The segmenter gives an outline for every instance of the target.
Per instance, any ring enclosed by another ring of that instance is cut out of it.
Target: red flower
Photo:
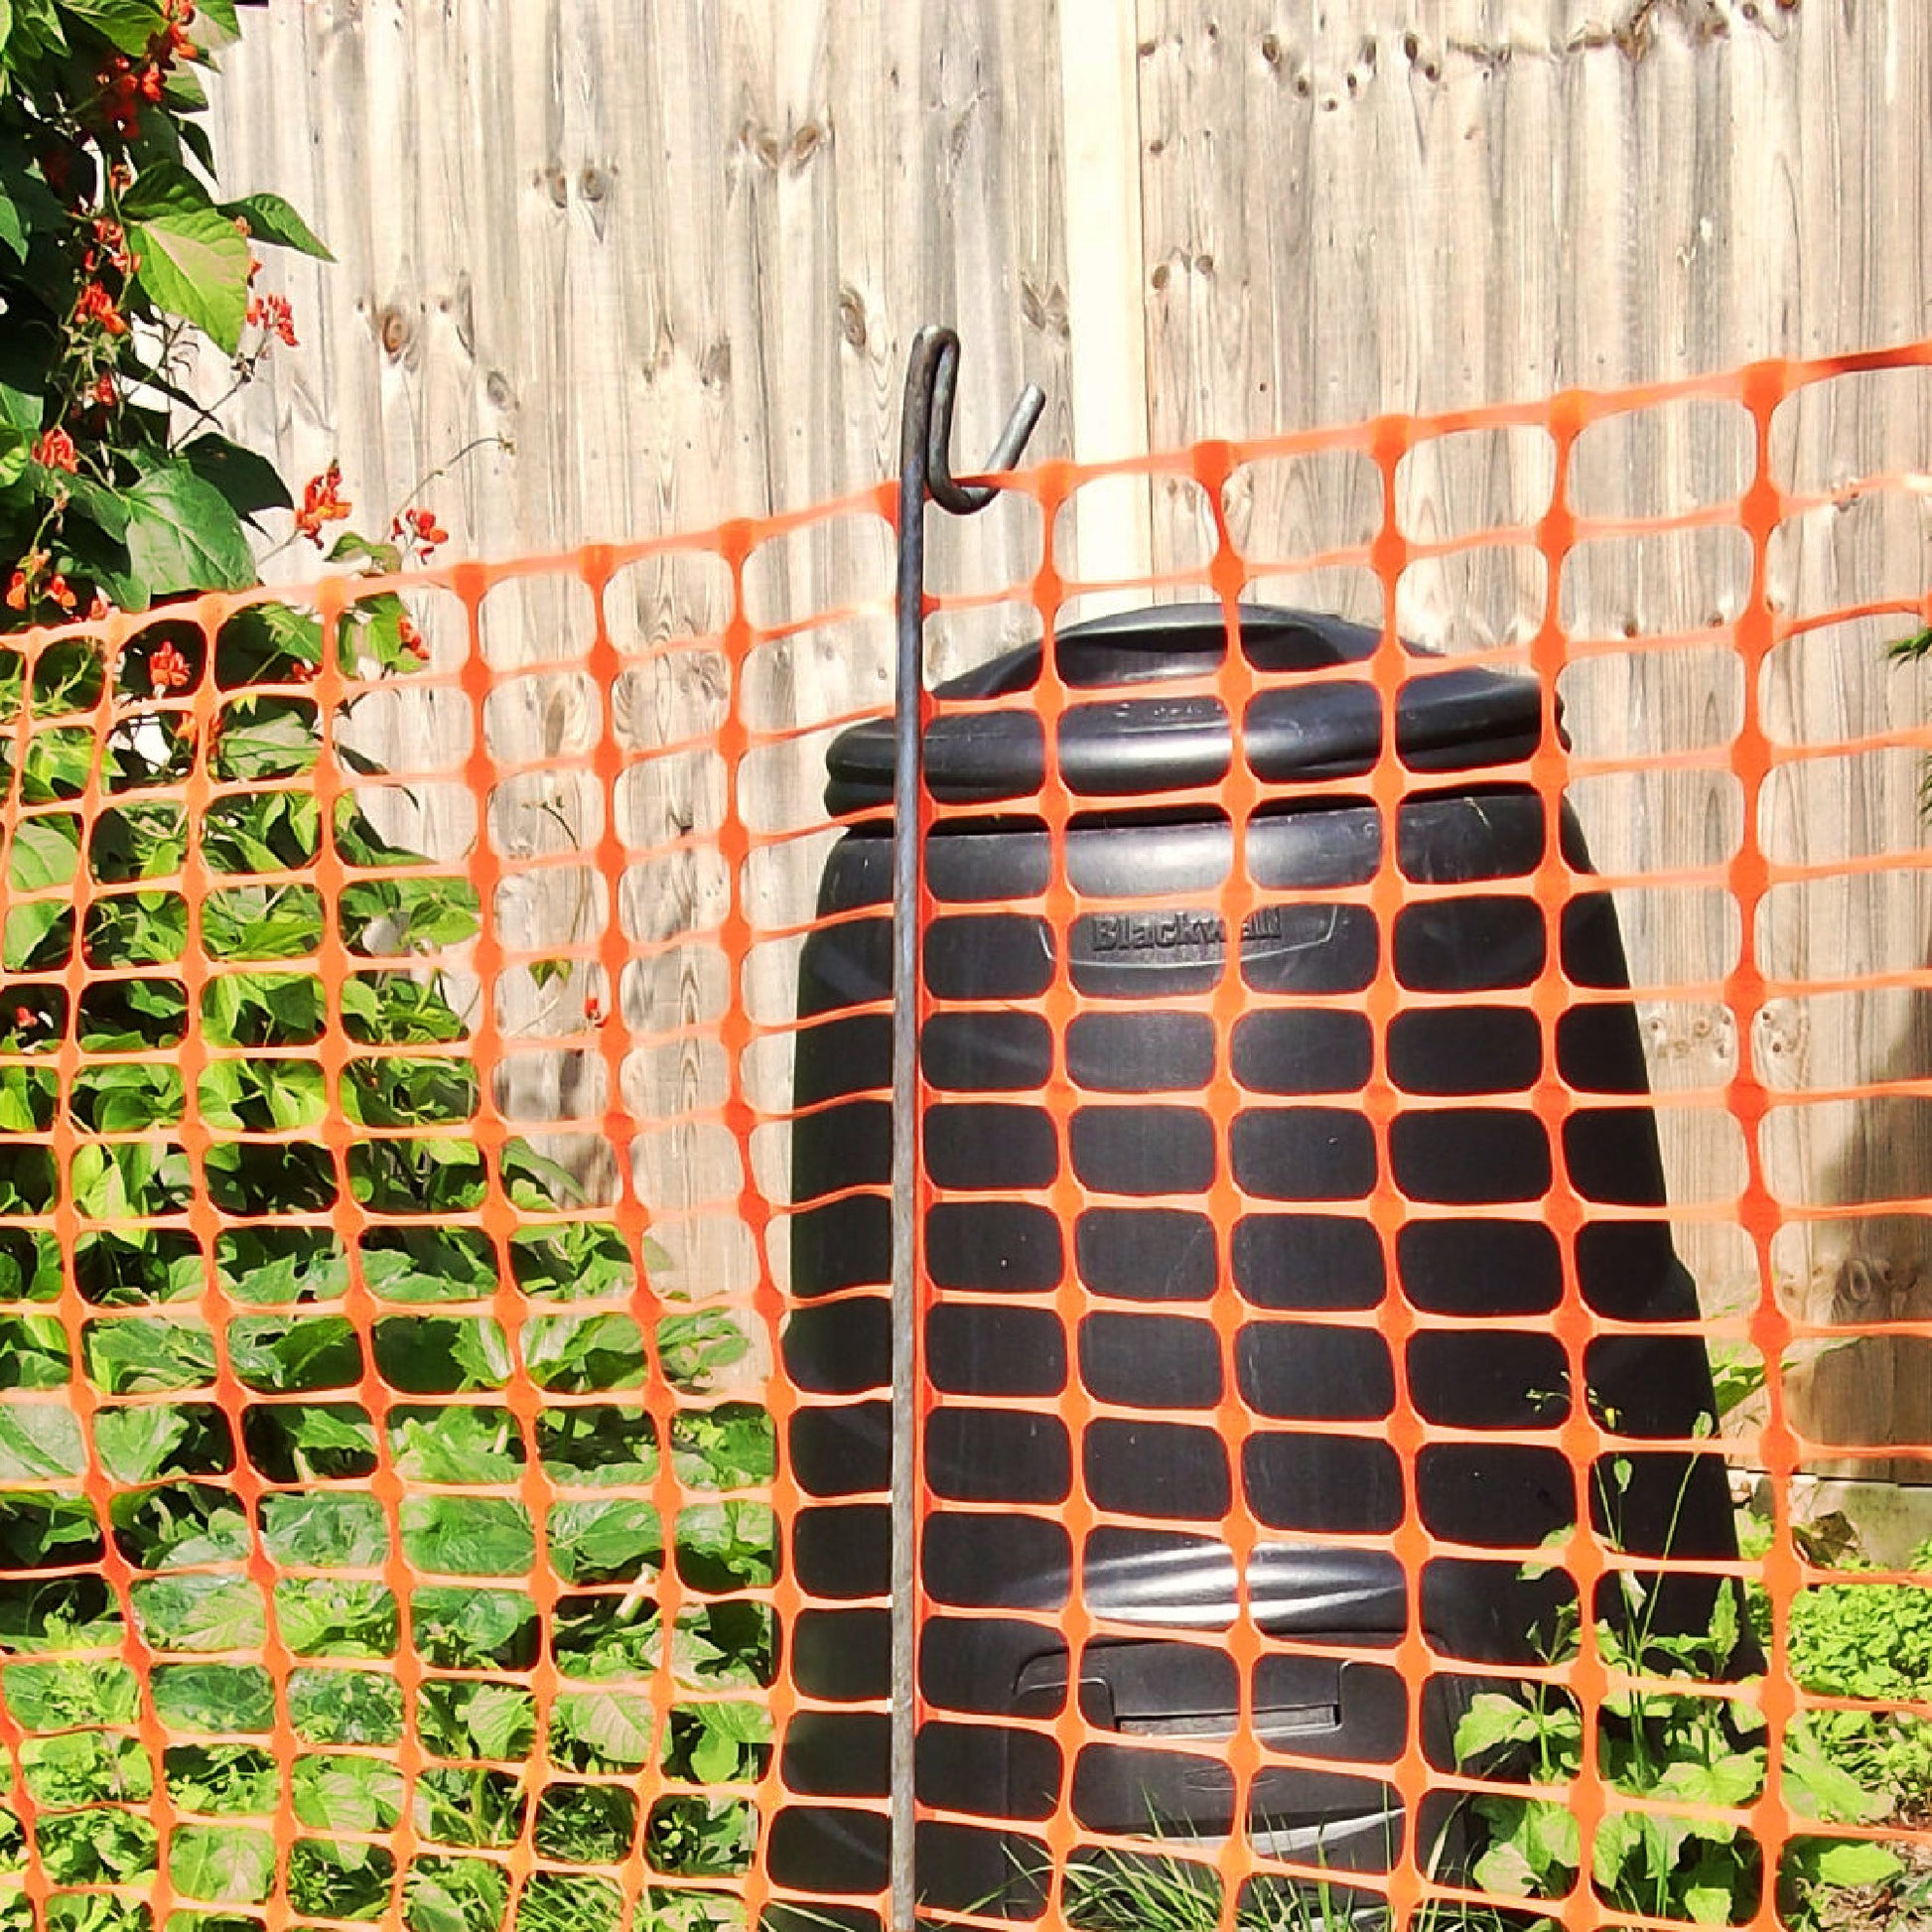
[[[97,71],[96,78],[107,123],[112,132],[126,139],[137,138],[140,132],[139,105],[144,100],[158,103],[162,97],[162,82],[159,69],[145,62],[138,69],[125,55],[115,55],[108,67]]]
[[[449,540],[449,532],[438,524],[434,512],[425,508],[405,510],[392,521],[391,535],[400,540],[413,552],[427,559],[436,548]]]
[[[398,639],[401,649],[420,661],[427,662],[430,654],[429,648],[421,633],[408,617],[404,616],[398,621]]]
[[[173,642],[164,642],[150,654],[147,667],[152,693],[157,696],[165,696],[171,691],[185,687],[193,680],[188,660]]]
[[[96,324],[108,335],[116,337],[126,334],[128,325],[119,312],[113,299],[99,282],[90,280],[83,285],[73,313],[73,321],[76,326]]]
[[[86,616],[89,621],[101,621],[109,616],[113,608],[98,590],[93,595]]]
[[[91,389],[92,400],[101,408],[112,408],[119,402],[119,390],[111,373],[101,373]]]
[[[133,271],[133,259],[127,248],[125,233],[120,223],[104,218],[95,218],[92,231],[95,241],[106,254],[111,264],[125,275]],[[87,265],[92,266],[93,253],[90,249]]]
[[[585,1000],[583,1010],[585,1020],[592,1025],[600,1025],[604,1017],[601,1000],[592,995]]]
[[[340,495],[341,472],[339,463],[332,461],[327,470],[305,483],[303,503],[295,518],[295,529],[321,548],[323,543],[322,529],[325,523],[347,518],[351,505]]]
[[[36,550],[29,552],[12,574],[5,595],[5,602],[10,609],[24,612],[37,596],[40,582],[50,560],[46,552]]]
[[[56,604],[64,611],[70,614],[77,608],[77,597],[62,574],[56,572],[49,580],[44,592],[45,596]]]
[[[64,429],[57,427],[45,431],[34,443],[31,453],[34,461],[47,468],[61,470],[70,474],[77,472],[77,456],[74,444],[69,434]]]
[[[294,331],[291,305],[286,297],[271,294],[252,298],[245,313],[245,321],[249,326],[260,327],[292,347],[300,345]]]
[[[15,1031],[25,1033],[40,1024],[40,1015],[30,1007],[22,1005],[15,1009],[13,1016]]]

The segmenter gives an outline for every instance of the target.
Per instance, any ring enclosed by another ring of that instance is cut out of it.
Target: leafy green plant
[[[1664,1627],[1656,1576],[1619,1568],[1620,1611],[1592,1619],[1592,1639],[1612,1683],[1598,1710],[1595,1766],[1613,1796],[1592,1840],[1588,1880],[1596,1897],[1610,1909],[1716,1925],[1736,1924],[1754,1915],[1766,1878],[1757,1842],[1740,1823],[1719,1816],[1669,1812],[1671,1802],[1735,1813],[1761,1796],[1770,1753],[1751,1678],[1736,1678],[1741,1594],[1726,1585],[1716,1590],[1707,1622],[1688,1632]],[[1582,1710],[1562,1687],[1535,1679],[1518,1694],[1478,1691],[1457,1725],[1453,1744],[1459,1769],[1535,1786],[1565,1787],[1585,1768],[1586,1737]],[[1581,1828],[1565,1799],[1484,1793],[1471,1801],[1480,1841],[1471,1875],[1482,1888],[1512,1897],[1560,1897],[1575,1886],[1583,1861]],[[1818,1925],[1827,1892],[1887,1881],[1901,1870],[1899,1861],[1880,1844],[1820,1834],[1794,1839],[1775,1877],[1780,1915],[1794,1927]],[[1823,1752],[1814,1731],[1802,1723],[1786,1731],[1780,1763],[1786,1801],[1795,1813],[1824,1825],[1865,1825],[1885,1816],[1886,1801]],[[1577,1654],[1582,1612],[1574,1600],[1560,1609],[1545,1661]],[[1629,1465],[1616,1458],[1599,1475],[1606,1521],[1614,1525]]]
[[[1921,1585],[1848,1582],[1816,1585],[1797,1593],[1790,1605],[1788,1644],[1793,1677],[1804,1690],[1819,1696],[1859,1700],[1880,1707],[1925,1703],[1932,1683],[1932,1591]],[[1814,1711],[1805,1716],[1805,1728],[1822,1755],[1845,1774],[1887,1795],[1892,1811],[1917,1820],[1932,1813],[1932,1724],[1897,1708],[1863,1711]],[[1876,1568],[1863,1557],[1848,1553],[1836,1566],[1854,1576]],[[1908,1567],[1921,1573],[1932,1569],[1932,1542],[1913,1551]]]
[[[615,1932],[622,1902],[607,1868],[643,1860],[656,1922],[701,1927],[730,1917],[713,1885],[745,1868],[775,1644],[759,1587],[771,1577],[770,1420],[718,1386],[749,1344],[729,1314],[700,1306],[641,1324],[641,1252],[554,1161],[516,1139],[485,1155],[465,956],[481,912],[466,873],[384,833],[356,782],[382,774],[354,750],[358,709],[430,656],[402,595],[369,588],[333,628],[280,601],[245,602],[214,629],[162,608],[112,649],[75,627],[0,644],[0,1694],[36,1816],[0,1826],[0,1929],[25,1928],[27,1872],[53,1887],[44,1922],[65,1932],[151,1932],[140,1893],[165,1869],[185,1911],[171,1932],[231,1932],[278,1889],[297,1914],[355,1921],[400,1913],[413,1932],[494,1932],[512,1909],[502,1853],[525,1836],[568,1872],[536,1874],[514,1903],[518,1928]],[[236,30],[232,0],[0,0],[0,630],[138,612],[188,592],[247,590],[273,517],[345,566],[390,575],[447,539],[431,511],[406,506],[373,538],[355,533],[334,464],[295,495],[181,388],[179,355],[199,332],[230,356],[237,384],[297,335],[287,301],[264,290],[254,247],[327,251],[277,197],[220,200],[198,114],[207,51]],[[325,721],[311,685],[329,653],[351,688],[327,721],[329,767],[351,787],[324,809]],[[568,1593],[543,1631],[526,1586],[540,1550]],[[422,1850],[401,1872],[380,1841],[406,1813]],[[492,1177],[520,1220],[506,1236],[479,1225]],[[388,1753],[411,1728],[428,1762],[407,1789]],[[682,1405],[665,1442],[639,1397],[649,1383]],[[546,1646],[562,1687],[540,1710],[528,1676]],[[536,1417],[513,1417],[500,1392],[514,1379],[543,1393]],[[667,1562],[689,1591],[674,1619],[657,1602]],[[640,1497],[669,1463],[674,1520]],[[406,1644],[421,1670],[407,1705],[395,1668]],[[164,1844],[147,1809],[165,1795],[177,1823]],[[408,1493],[385,1505],[369,1479],[384,1468]],[[298,1841],[277,1859],[277,1814],[293,1816]]]
[[[256,581],[248,525],[293,503],[271,465],[225,438],[180,385],[180,351],[197,335],[212,339],[244,381],[274,344],[296,342],[287,299],[260,289],[257,249],[285,248],[323,257],[328,252],[287,202],[268,194],[224,201],[207,184],[213,162],[197,115],[207,103],[199,72],[236,29],[235,0],[12,0],[0,12],[0,304],[9,319],[0,350],[0,555],[6,617],[18,624],[117,606],[131,611],[180,593],[243,589]]]

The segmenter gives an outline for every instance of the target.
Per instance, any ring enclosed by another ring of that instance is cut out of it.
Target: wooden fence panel
[[[892,473],[903,351],[919,321],[951,320],[965,339],[959,450],[973,461],[1025,379],[1050,397],[1035,453],[1094,456],[1633,381],[1911,338],[1926,332],[1932,12],[1908,0],[1350,0],[1349,4],[947,0],[274,0],[228,57],[215,136],[236,190],[273,186],[315,214],[341,265],[276,267],[306,339],[224,408],[238,432],[305,474],[339,453],[361,504],[380,517],[466,443],[494,437],[431,491],[463,547],[500,557],[814,503]],[[1749,579],[1735,543],[1713,531],[1667,544],[1618,538],[1577,554],[1556,594],[1576,634],[1612,646],[1565,679],[1579,752],[1617,759],[1720,746],[1742,714],[1725,631]],[[1828,989],[1772,1002],[1751,1041],[1713,997],[1642,996],[1676,1201],[1723,1198],[1741,1161],[1721,1085],[1746,1052],[1780,1090],[1932,1071],[1922,991],[1834,1000]],[[1781,536],[1771,581],[1787,607],[1924,592],[1928,398],[1851,389],[1808,401],[1779,432],[1788,484],[1829,490],[1882,475]],[[763,623],[811,623],[760,658],[760,700],[774,724],[885,696],[880,532],[858,517],[802,535],[757,566]],[[1739,411],[1702,404],[1599,425],[1578,448],[1572,489],[1598,514],[1643,516],[1734,496],[1750,463]],[[1760,935],[1775,974],[1811,982],[1925,965],[1932,871],[1820,881],[1773,897]],[[1295,570],[1376,510],[1346,464],[1254,466],[1231,483],[1227,506],[1264,590],[1376,618],[1380,592],[1363,573]],[[1905,1095],[1780,1112],[1765,1153],[1793,1200],[1826,1204],[1932,1195],[1932,1120]],[[1598,855],[1639,873],[1723,856],[1743,806],[1724,763],[1580,783],[1575,800]],[[1782,857],[1921,847],[1916,760],[1907,754],[1795,767],[1761,801],[1766,836]],[[1923,683],[1883,665],[1884,621],[1787,646],[1759,693],[1772,732],[1798,745],[1922,715]],[[1923,1307],[1926,1221],[1908,1211],[1794,1230],[1777,1259],[1794,1305],[1882,1317]],[[1548,501],[1549,441],[1529,431],[1419,448],[1404,467],[1403,524],[1421,538],[1507,527]],[[1500,541],[1406,576],[1396,617],[1407,633],[1449,650],[1522,644],[1550,593],[1535,553]],[[1639,987],[1715,979],[1735,942],[1734,915],[1717,893],[1631,890],[1621,907]],[[1202,506],[1167,485],[1096,492],[1085,547],[1104,578],[1186,568]],[[1882,1339],[1804,1374],[1823,1441],[1883,1441],[1919,1358]],[[940,581],[996,591],[1024,583],[1042,537],[1017,507],[940,535]],[[1730,1229],[1704,1226],[1683,1237],[1713,1308],[1755,1292],[1751,1256]],[[709,621],[641,582],[611,587],[613,627],[661,642]],[[949,668],[1027,632],[1026,603],[944,626],[936,654]],[[703,715],[686,667],[648,670],[642,745]],[[819,777],[808,756],[759,772],[762,811],[808,817]],[[809,890],[809,853],[759,884],[773,909]]]

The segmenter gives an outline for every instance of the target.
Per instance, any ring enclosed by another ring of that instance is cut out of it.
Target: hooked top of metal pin
[[[901,477],[920,469],[926,490],[941,507],[957,515],[972,514],[985,507],[997,492],[991,484],[958,483],[951,474],[950,452],[959,352],[958,337],[950,328],[927,324],[915,337],[909,357],[901,427]],[[985,467],[988,472],[1008,471],[1016,465],[1043,411],[1045,396],[1038,386],[1030,383],[1020,396]]]

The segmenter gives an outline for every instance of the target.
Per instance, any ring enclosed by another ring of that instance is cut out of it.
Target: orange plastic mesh
[[[885,1887],[829,1898],[767,1865],[773,1822],[798,1802],[782,1746],[801,1713],[841,1702],[788,1668],[800,1616],[850,1605],[788,1560],[805,1491],[785,1449],[800,1411],[879,1401],[879,1389],[805,1392],[786,1382],[796,965],[836,827],[818,804],[829,738],[888,700],[892,491],[698,535],[300,593],[332,639],[370,595],[400,587],[429,647],[408,677],[332,650],[311,679],[224,683],[223,642],[261,594],[20,638],[0,858],[7,939],[0,1007],[8,1297],[0,1355],[0,1737],[8,1756],[7,1908],[50,1928],[375,1920],[425,1931],[756,1919],[781,1897],[811,1914],[884,1913]],[[1932,1442],[1818,1443],[1793,1418],[1793,1349],[1926,1340],[1926,1319],[1814,1320],[1786,1290],[1793,1231],[1924,1212],[1914,1188],[1839,1202],[1781,1178],[1772,1148],[1783,1110],[1911,1097],[1917,1072],[1794,1092],[1758,1048],[1778,1003],[1924,988],[1924,964],[1853,945],[1821,971],[1764,937],[1776,895],[1913,876],[1918,843],[1837,851],[1783,835],[1772,802],[1834,760],[1918,759],[1932,728],[1792,732],[1772,688],[1807,640],[1847,623],[1901,637],[1928,621],[1922,585],[1859,586],[1852,552],[1799,567],[1834,518],[1912,501],[1923,481],[1895,463],[1825,476],[1793,413],[1834,385],[1932,365],[1926,345],[1658,386],[1197,448],[1104,471],[1053,462],[1008,480],[1007,506],[1036,509],[1034,566],[1020,579],[932,597],[971,654],[1065,621],[1072,600],[1278,597],[1283,573],[1373,594],[1383,642],[1364,666],[1386,713],[1419,670],[1396,617],[1417,568],[1528,559],[1523,621],[1456,659],[1530,672],[1545,706],[1541,747],[1481,781],[1530,788],[1552,828],[1533,870],[1476,887],[1406,878],[1391,834],[1365,879],[1313,892],[1257,882],[1243,855],[1272,790],[1243,761],[1245,713],[1272,681],[1240,655],[1162,694],[1219,698],[1233,729],[1230,775],[1136,804],[1225,818],[1235,860],[1216,889],[1096,900],[1072,877],[1056,726],[1074,698],[1048,660],[1035,689],[982,703],[1044,721],[1046,782],[1014,810],[1046,828],[1044,887],[999,907],[1042,922],[1053,969],[1041,992],[989,1003],[1046,1023],[1051,1075],[1016,1098],[1051,1123],[1054,1178],[1015,1193],[1067,1229],[1110,1196],[1081,1180],[1069,1138],[1083,1109],[1140,1103],[1083,1089],[1068,1066],[1077,920],[1210,907],[1230,934],[1270,906],[1365,906],[1383,939],[1369,983],[1324,1001],[1369,1022],[1366,1079],[1323,1102],[1369,1123],[1376,1178],[1362,1198],[1299,1205],[1371,1223],[1391,1286],[1370,1306],[1297,1317],[1382,1337],[1392,1383],[1386,1416],[1293,1422],[1299,1436],[1372,1438],[1394,1452],[1406,1506],[1373,1546],[1399,1559],[1408,1608],[1401,1634],[1344,1657],[1400,1677],[1407,1727],[1387,1762],[1339,1764],[1257,1725],[1255,1674],[1269,1659],[1337,1655],[1260,1626],[1243,1580],[1228,1628],[1160,1633],[1232,1658],[1240,1694],[1228,1727],[1158,1740],[1224,1783],[1237,1822],[1260,1812],[1270,1772],[1318,1766],[1391,1788],[1410,1824],[1348,1888],[1405,1918],[1463,1899],[1583,1926],[1674,1919],[1595,1895],[1591,1852],[1631,1814],[1718,1823],[1755,1841],[1764,1875],[1738,1921],[1776,1925],[1773,1875],[1794,1840],[1932,1841],[1896,1820],[1802,1817],[1782,1743],[1805,1711],[1853,1706],[1800,1689],[1787,1652],[1793,1599],[1833,1576],[1794,1534],[1791,1479],[1807,1467],[1932,1456]],[[1597,1747],[1631,1695],[1739,1696],[1717,1677],[1628,1676],[1586,1623],[1571,1654],[1489,1668],[1433,1646],[1423,1596],[1430,1564],[1472,1554],[1418,1507],[1417,1466],[1432,1449],[1491,1440],[1419,1407],[1408,1367],[1417,1338],[1469,1324],[1396,1291],[1403,1231],[1444,1211],[1396,1184],[1397,1117],[1448,1103],[1402,1090],[1389,1065],[1391,1025],[1453,996],[1404,985],[1388,940],[1405,906],[1481,890],[1533,902],[1548,940],[1535,976],[1480,998],[1534,1016],[1541,1072],[1479,1105],[1533,1119],[1557,1157],[1537,1199],[1456,1204],[1458,1218],[1541,1222],[1562,1254],[1561,1298],[1529,1324],[1559,1342],[1570,1396],[1521,1440],[1560,1454],[1575,1494],[1565,1535],[1482,1558],[1560,1568],[1584,1602],[1628,1559],[1591,1523],[1592,1484],[1632,1454],[1712,1451],[1703,1435],[1634,1445],[1581,1398],[1607,1322],[1580,1289],[1578,1235],[1604,1215],[1561,1158],[1581,1096],[1556,1071],[1565,1014],[1629,994],[1571,983],[1556,934],[1583,887],[1554,834],[1563,798],[1615,779],[1665,802],[1695,773],[1728,776],[1725,831],[1598,868],[1617,895],[1696,894],[1734,937],[1698,976],[1649,975],[1638,997],[1719,1009],[1738,1044],[1722,1074],[1622,1103],[1733,1123],[1738,1180],[1608,1219],[1667,1221],[1699,1257],[1739,1239],[1752,1292],[1693,1330],[1762,1362],[1762,1401],[1723,1449],[1769,1481],[1769,1549],[1744,1560],[1654,1557],[1636,1567],[1745,1578],[1767,1605],[1766,1666],[1742,1694],[1766,1725],[1762,1782],[1733,1794],[1618,1789]],[[1212,1021],[1212,1071],[1178,1101],[1210,1123],[1212,1179],[1182,1204],[1212,1227],[1215,1292],[1184,1313],[1211,1328],[1219,1396],[1190,1412],[1234,1469],[1280,1424],[1244,1394],[1243,1337],[1261,1318],[1233,1287],[1229,1244],[1258,1201],[1233,1151],[1251,1101],[1230,1048],[1240,1019],[1282,1004],[1226,962],[1207,990],[1163,1002]],[[1210,1868],[1209,1916],[1256,1910],[1256,1876],[1334,1876],[1240,1830],[1206,1845],[1082,1818],[1073,1767],[1117,1734],[1062,1691],[1049,1710],[972,1719],[1035,1738],[1057,1769],[1050,1805],[1011,1824],[1045,1860],[1008,1910],[1079,1916],[1070,1870],[1111,1845]],[[1431,1760],[1424,1688],[1462,1676],[1567,1692],[1581,1727],[1574,1771],[1550,1785]],[[1449,1792],[1538,1798],[1575,1821],[1574,1881],[1552,1898],[1435,1868],[1413,1821]],[[1692,408],[1735,422],[1741,467],[1655,504],[1578,506],[1577,450],[1594,426]],[[1067,1490],[1030,1509],[1070,1541],[1149,1520],[1088,1492],[1080,1445],[1097,1428],[1152,1420],[1082,1380],[1076,1338],[1096,1304],[1067,1242],[1056,1279],[1010,1300],[1056,1314],[1069,1361],[1057,1387],[996,1404],[1066,1433]],[[1061,533],[1076,490],[1125,474],[1199,507],[1199,556],[1144,584],[1082,584]],[[1415,455],[1470,431],[1529,436],[1548,456],[1539,501],[1438,537],[1403,523]],[[1620,632],[1572,621],[1566,586],[1603,548],[1684,564],[1743,544],[1735,603],[1688,589],[1692,620]],[[1695,728],[1603,758],[1567,675],[1608,659],[1702,664],[1717,693]],[[1296,466],[1322,460],[1370,479],[1359,528],[1298,538]],[[1404,765],[1388,728],[1372,770],[1296,789],[1371,802],[1384,827],[1443,779]],[[998,1613],[1048,1627],[1067,1656],[1150,1632],[1096,1614],[1074,1564],[1065,1601]],[[1239,1479],[1223,1516],[1183,1527],[1226,1548],[1242,1580],[1257,1548],[1339,1539],[1263,1520]],[[236,751],[260,692],[315,712],[316,759]],[[124,878],[106,858],[136,808],[181,814],[168,868]],[[317,802],[274,851],[238,839],[223,814],[272,792]],[[251,1212],[234,1151],[272,1150],[301,1201]],[[137,898],[180,937],[166,957],[117,951],[114,903]],[[445,880],[458,910],[413,930],[384,882]],[[462,1025],[412,1035],[394,1015],[403,983],[436,992]],[[246,1031],[220,989],[239,978],[298,1017]],[[871,1764],[811,1804],[884,1820]],[[385,1116],[388,1077],[456,1095],[428,1118]],[[247,1112],[270,1060],[306,1068],[276,1119]],[[130,998],[178,1016],[160,1047],[115,1032]],[[114,751],[130,732],[176,746],[130,787]],[[162,1096],[160,1123],[117,1128],[122,1080]],[[1279,538],[1234,534],[1269,487],[1288,505]],[[188,659],[189,683],[158,693],[150,661],[164,639]],[[1015,1515],[1015,1503],[925,1496],[922,1513]],[[921,1278],[928,1311],[990,1299]],[[926,803],[932,837],[978,807]],[[314,942],[263,936],[296,906]],[[78,637],[105,671],[72,679]],[[1860,1587],[1929,1581],[1870,1568]]]

